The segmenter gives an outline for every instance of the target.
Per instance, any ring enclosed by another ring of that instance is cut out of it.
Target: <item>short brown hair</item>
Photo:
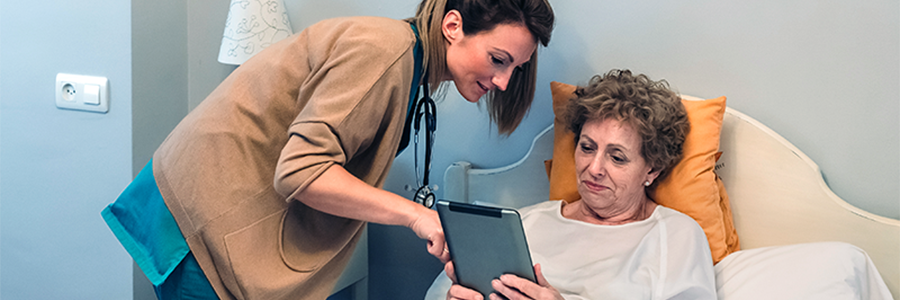
[[[568,103],[566,113],[569,129],[575,133],[576,144],[586,121],[598,119],[603,120],[612,118],[631,125],[640,134],[642,156],[655,171],[659,169],[660,173],[649,190],[654,190],[658,182],[665,178],[673,166],[680,161],[685,138],[690,128],[686,111],[678,95],[670,89],[666,80],[654,81],[644,74],[634,75],[628,70],[613,70],[602,76],[597,75],[592,78],[587,86],[578,88],[575,93],[576,97]]]

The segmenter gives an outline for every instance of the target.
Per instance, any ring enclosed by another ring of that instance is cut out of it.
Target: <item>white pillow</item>
[[[740,300],[745,299],[767,299],[771,300],[784,299],[893,299],[886,285],[868,256],[862,249],[846,243],[836,242],[813,243],[767,247],[738,251],[726,257],[715,266],[718,299]]]

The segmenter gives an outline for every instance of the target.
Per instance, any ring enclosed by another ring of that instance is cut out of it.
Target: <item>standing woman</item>
[[[427,242],[427,251],[445,263],[449,258],[436,212],[381,188],[396,154],[406,146],[417,103],[416,90],[435,93],[446,82],[453,81],[460,94],[471,103],[483,98],[501,134],[513,132],[530,106],[534,94],[537,44],[548,45],[553,23],[553,12],[546,0],[422,0],[415,17],[403,21],[374,17],[355,17],[326,20],[272,46],[240,66],[174,129],[130,186],[101,215],[153,284],[160,299],[325,299],[350,258],[366,222],[406,226]]]

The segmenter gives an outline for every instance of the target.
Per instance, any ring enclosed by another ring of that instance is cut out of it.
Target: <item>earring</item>
[[[646,181],[644,184],[644,185],[649,187],[651,184],[651,182],[650,181]]]

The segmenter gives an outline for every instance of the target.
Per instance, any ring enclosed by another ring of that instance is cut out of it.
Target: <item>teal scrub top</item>
[[[142,170],[127,188],[122,193],[115,202],[106,207],[101,214],[109,227],[124,247],[154,286],[160,285],[183,259],[190,250],[174,218],[166,206],[154,179],[151,160]]]

